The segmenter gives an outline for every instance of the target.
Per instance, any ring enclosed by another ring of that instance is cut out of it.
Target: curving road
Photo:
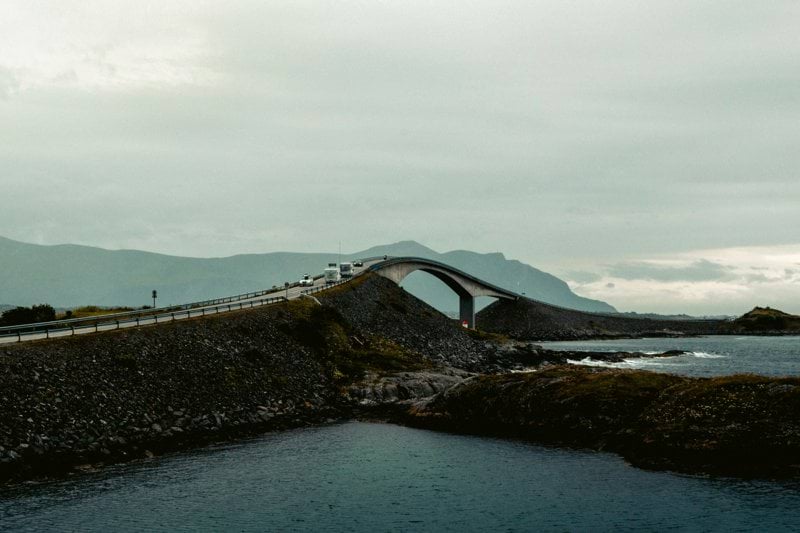
[[[93,317],[85,319],[78,319],[0,328],[0,344],[15,343],[138,327],[223,313],[268,305],[298,298],[304,294],[316,292],[326,286],[324,280],[320,276],[312,287],[304,287],[295,282],[288,289],[282,288],[235,297],[170,308],[155,309],[142,313],[125,313]],[[371,258],[364,261],[363,267],[354,268],[354,278],[362,274],[372,266],[383,261],[383,258]],[[342,280],[339,284],[348,282],[353,278]]]
[[[9,327],[0,327],[0,344],[30,341],[136,327],[187,319],[273,304],[282,301],[298,298],[305,294],[313,294],[328,287],[320,274],[312,287],[301,286],[296,282],[287,287],[261,291],[220,299],[192,303],[174,307],[131,312],[80,319],[73,319]],[[460,319],[463,325],[472,328],[475,322],[474,301],[477,296],[489,296],[503,299],[516,300],[525,297],[482,280],[449,265],[428,259],[416,257],[392,257],[382,256],[363,259],[361,267],[354,268],[354,276],[336,284],[345,283],[367,272],[373,272],[398,284],[409,274],[417,270],[422,270],[438,278],[451,288],[460,298]]]

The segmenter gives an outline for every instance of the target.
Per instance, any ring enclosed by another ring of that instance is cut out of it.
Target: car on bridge
[[[324,270],[324,278],[326,284],[331,284],[340,281],[340,272],[338,267],[330,267],[330,266]]]
[[[299,281],[299,285],[302,286],[313,286],[314,284],[314,278],[309,275],[310,274],[305,274],[301,280]]]
[[[343,279],[351,278],[353,275],[353,264],[349,262],[343,262],[339,264],[340,272],[340,277]]]
[[[352,263],[353,267],[363,267],[363,262],[358,260],[353,260]]]

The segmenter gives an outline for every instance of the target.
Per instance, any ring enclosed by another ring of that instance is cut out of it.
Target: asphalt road
[[[144,326],[223,313],[273,304],[286,299],[293,300],[312,290],[326,286],[324,279],[320,278],[315,281],[313,286],[298,286],[282,289],[263,295],[239,300],[234,302],[196,307],[155,315],[149,315],[138,317],[122,317],[117,322],[113,316],[107,319],[116,321],[112,323],[96,325],[77,325],[70,329],[63,329],[48,332],[42,331],[0,336],[0,344],[7,344],[52,338],[63,337]],[[381,262],[382,258],[366,262],[362,267],[354,268],[354,277],[363,273],[369,266]],[[98,320],[103,320],[102,316],[92,318]],[[298,278],[304,275],[299,273]]]

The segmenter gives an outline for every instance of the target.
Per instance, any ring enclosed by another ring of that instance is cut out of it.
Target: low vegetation
[[[40,304],[29,307],[18,307],[7,310],[0,315],[0,326],[12,326],[37,322],[44,322],[51,321],[56,319],[56,313],[53,307],[48,304]]]
[[[755,307],[755,308],[732,322],[731,326],[732,332],[737,333],[781,332],[790,331],[795,331],[800,332],[800,316],[789,314],[779,310],[766,307]]]
[[[380,373],[415,370],[432,367],[432,363],[420,354],[414,352],[388,339],[378,335],[357,334],[346,320],[332,307],[320,306],[309,300],[296,300],[284,304],[286,321],[281,325],[282,330],[289,334],[299,343],[313,350],[323,362],[328,373],[337,383],[346,384],[362,379],[368,371]]]
[[[80,307],[69,310],[62,314],[59,318],[85,318],[132,311],[135,309],[129,307],[102,307],[93,305]]]

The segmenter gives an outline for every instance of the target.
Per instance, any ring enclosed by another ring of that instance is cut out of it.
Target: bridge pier
[[[423,271],[439,279],[459,296],[459,317],[470,329],[475,329],[475,297],[491,297],[512,300],[518,299],[520,295],[481,280],[448,265],[428,259],[413,257],[397,257],[370,265],[369,271],[388,279],[397,284],[401,283],[404,278],[415,271]]]
[[[475,300],[473,296],[469,295],[459,295],[460,313],[460,320],[462,324],[465,320],[470,329],[474,329],[475,325]]]

